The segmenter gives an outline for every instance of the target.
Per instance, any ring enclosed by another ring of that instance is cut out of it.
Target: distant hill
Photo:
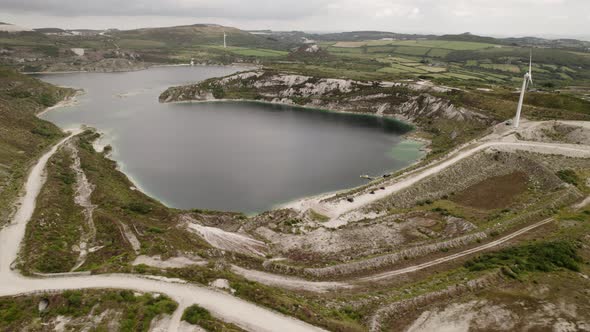
[[[467,32],[467,33],[453,35],[449,34],[437,37],[437,39],[443,40],[456,41],[474,42],[494,44],[498,44],[502,43],[502,41],[492,37],[488,37],[475,35]]]
[[[32,31],[29,29],[25,28],[15,25],[3,22],[0,22],[0,32],[15,32]]]
[[[428,38],[433,38],[437,36],[431,35],[407,34],[403,34],[391,32],[377,31],[352,31],[350,32],[329,33],[325,34],[310,34],[309,37],[317,40],[342,41],[351,41],[374,40],[391,38],[392,39],[405,39]]]
[[[587,50],[590,48],[590,42],[574,39],[547,39],[535,37],[523,37],[519,38],[504,38],[500,40],[506,44],[524,46],[538,47],[559,48],[578,50],[580,49]]]
[[[405,34],[381,31],[353,31],[346,32],[319,34],[303,34],[302,37],[316,40],[329,41],[356,41],[371,40],[390,39],[402,40],[407,39],[411,40],[420,39],[434,39],[452,41],[477,42],[482,43],[527,47],[556,48],[580,51],[588,51],[590,48],[590,42],[573,39],[548,39],[536,37],[504,38],[496,38],[492,37],[475,35],[468,32],[460,34],[448,34],[439,36],[428,34]]]
[[[122,39],[148,40],[161,42],[173,47],[184,46],[207,45],[223,45],[223,33],[227,33],[227,43],[231,46],[243,46],[284,50],[294,46],[289,43],[284,42],[269,36],[259,34],[255,34],[232,27],[228,27],[212,24],[196,24],[192,25],[171,27],[147,28],[121,31],[111,31],[108,35]]]
[[[42,33],[66,33],[67,31],[63,29],[57,28],[37,28],[32,30]]]

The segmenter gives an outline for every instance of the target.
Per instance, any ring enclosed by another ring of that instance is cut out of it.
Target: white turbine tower
[[[223,35],[223,47],[225,48],[227,47],[226,42],[226,34],[224,30]]]
[[[533,84],[532,75],[532,50],[531,52],[529,65],[529,69],[527,73],[525,73],[519,101],[516,116],[514,122],[514,127],[517,128],[519,127],[522,108],[523,106],[524,96],[529,84]]]

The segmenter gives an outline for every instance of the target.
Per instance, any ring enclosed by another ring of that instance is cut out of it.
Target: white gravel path
[[[261,271],[247,269],[233,265],[231,269],[234,273],[241,275],[250,280],[258,282],[262,284],[273,286],[277,286],[282,288],[298,290],[304,290],[313,292],[322,293],[332,290],[352,288],[352,285],[342,282],[316,281],[311,281],[295,277],[274,274]]]
[[[306,323],[245,301],[228,294],[208,288],[186,283],[185,284],[149,279],[137,276],[120,274],[87,276],[69,276],[44,279],[36,279],[24,277],[12,270],[10,266],[15,260],[25,233],[26,226],[35,209],[36,199],[45,181],[45,168],[48,160],[64,142],[80,131],[77,131],[55,145],[52,149],[42,156],[32,169],[25,185],[25,192],[12,223],[0,231],[0,296],[7,296],[37,292],[70,290],[75,289],[105,288],[128,289],[144,292],[164,293],[179,303],[182,308],[192,304],[198,304],[207,309],[214,315],[225,321],[231,322],[249,331],[324,331]],[[181,310],[176,311],[167,330],[174,332],[178,330]]]
[[[409,187],[426,178],[438,173],[464,159],[472,156],[487,149],[494,149],[506,151],[527,151],[548,154],[555,154],[564,155],[572,157],[590,158],[590,147],[570,144],[559,144],[535,142],[509,141],[498,141],[494,142],[487,142],[465,151],[460,152],[454,156],[444,161],[434,165],[410,176],[386,185],[384,190],[378,190],[373,194],[365,193],[355,196],[353,203],[343,199],[335,202],[323,203],[316,199],[316,202],[309,202],[305,205],[331,218],[329,221],[322,224],[325,228],[336,228],[344,225],[356,219],[355,217],[346,215],[356,210],[393,194],[401,190]]]

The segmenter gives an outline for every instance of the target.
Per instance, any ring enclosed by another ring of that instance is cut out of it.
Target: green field
[[[519,67],[515,65],[505,64],[480,64],[479,66],[483,68],[495,70],[504,71],[514,73],[520,73],[521,71]]]
[[[249,57],[273,57],[286,56],[289,52],[267,49],[250,48],[240,47],[230,47],[224,48],[221,46],[211,46],[209,47],[218,50],[225,51],[236,54]]]
[[[498,46],[492,44],[472,42],[453,41],[435,40],[404,40],[400,41],[394,40],[368,40],[366,41],[343,42],[343,41],[333,44],[334,47],[345,48],[356,48],[366,46],[404,46],[417,47],[441,49],[454,50],[478,50]]]
[[[423,56],[427,54],[430,50],[430,48],[423,47],[405,46],[400,46],[395,48],[395,53],[402,54],[418,56]]]
[[[452,50],[437,48],[433,48],[426,54],[430,57],[439,58],[443,58],[447,56],[451,51]]]
[[[324,43],[326,50],[340,61],[352,62],[356,63],[347,67],[347,75],[354,77],[367,77],[371,71],[388,75],[388,79],[396,75],[401,78],[427,76],[443,83],[454,84],[462,80],[473,82],[477,80],[480,84],[505,84],[516,87],[521,80],[521,74],[528,63],[529,49],[514,46],[498,45],[489,43],[462,41],[434,40],[385,40],[343,41],[330,43]],[[582,69],[590,67],[590,56],[585,53],[554,49],[534,49],[534,71],[538,83],[549,86],[564,85],[571,80],[584,79],[590,82],[590,70]],[[374,62],[389,64],[375,69]],[[329,63],[316,63],[322,66],[333,66]]]
[[[483,43],[471,42],[454,41],[432,40],[408,40],[406,41],[393,41],[390,45],[416,46],[423,47],[440,49],[457,50],[478,50],[487,48],[496,47],[497,45]]]
[[[17,39],[9,38],[0,38],[0,45],[5,46],[35,46],[48,45],[52,45],[49,43],[41,43],[34,41],[30,41]]]
[[[123,48],[141,49],[144,48],[159,48],[166,47],[166,43],[159,41],[150,40],[134,39],[122,39],[118,41],[118,45]]]

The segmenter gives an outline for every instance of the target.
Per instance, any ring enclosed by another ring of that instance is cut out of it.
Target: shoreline
[[[247,67],[260,68],[263,66],[259,65],[250,63],[233,63],[229,64],[196,64],[192,65],[188,64],[159,64],[147,65],[146,67],[142,68],[123,70],[96,71],[81,70],[61,71],[51,71],[29,72],[19,72],[25,75],[41,75],[64,74],[94,73],[116,73],[137,72],[147,70],[154,68],[179,67],[204,67],[208,66],[229,67]]]
[[[409,120],[403,118],[385,114],[379,114],[348,111],[337,110],[303,105],[269,101],[248,99],[229,99],[221,98],[223,99],[199,100],[190,100],[166,102],[159,101],[160,103],[173,104],[189,104],[196,103],[194,104],[207,103],[256,103],[270,105],[279,105],[308,110],[332,113],[337,114],[347,114],[364,116],[398,122],[399,123],[411,127],[409,131],[400,136],[404,137],[421,129],[418,126]],[[422,140],[425,142],[430,142],[429,140],[421,138],[416,138],[415,141]]]
[[[369,180],[364,184],[358,186],[350,187],[339,190],[320,193],[316,195],[312,195],[306,196],[273,206],[273,210],[282,209],[290,209],[301,210],[301,208],[306,202],[317,201],[321,201],[325,199],[339,195],[344,193],[362,189],[372,184],[376,181],[385,179],[384,177],[380,176],[372,180]],[[427,139],[421,140],[417,138],[403,136],[404,140],[400,141],[398,144],[405,142],[416,142],[422,144],[419,150],[423,152],[421,156],[406,166],[396,170],[389,170],[386,174],[394,174],[399,173],[403,174],[413,167],[421,163],[425,158],[429,150],[425,144],[430,142]]]
[[[411,122],[388,115],[334,110],[294,104],[244,99],[214,99],[216,100],[190,101],[181,101],[169,102],[178,104],[195,103],[254,103],[270,105],[279,105],[303,109],[309,111],[327,112],[337,114],[347,114],[371,117],[388,121],[393,121],[411,128],[405,133],[400,135],[401,140],[397,144],[409,141],[418,142],[420,145],[418,152],[422,151],[420,157],[409,164],[399,169],[387,169],[384,174],[400,172],[423,161],[427,154],[430,141],[413,136],[419,128]],[[248,216],[255,216],[270,211],[274,211],[280,209],[289,208],[295,204],[320,197],[328,197],[332,195],[357,189],[362,188],[368,184],[363,184],[356,186],[348,187],[333,191],[322,192],[308,195],[283,202],[271,204],[269,209],[260,211],[254,211],[242,212]],[[125,169],[125,163],[116,156],[117,152],[112,152],[107,157],[115,162],[119,171],[124,174],[137,190],[161,203],[165,206],[172,209],[181,209],[160,198],[148,190],[133,176],[132,172]],[[37,114],[38,118],[50,111],[64,107],[69,107],[73,105],[77,102],[77,97],[86,94],[84,90],[78,89],[76,93]],[[102,139],[112,144],[114,135],[94,128],[96,132],[100,134]],[[221,212],[235,212],[237,211],[221,210]],[[63,132],[71,128],[60,128]],[[189,65],[170,65],[172,66],[191,66]],[[168,65],[164,65],[160,67],[171,67]],[[241,64],[234,67],[241,67]]]
[[[64,107],[69,107],[73,106],[78,102],[77,97],[84,95],[86,93],[85,90],[81,89],[76,89],[75,93],[65,98],[54,105],[46,108],[40,112],[36,114],[38,118],[52,110]],[[66,129],[59,128],[63,131]],[[50,121],[43,119],[44,120],[50,122]]]

